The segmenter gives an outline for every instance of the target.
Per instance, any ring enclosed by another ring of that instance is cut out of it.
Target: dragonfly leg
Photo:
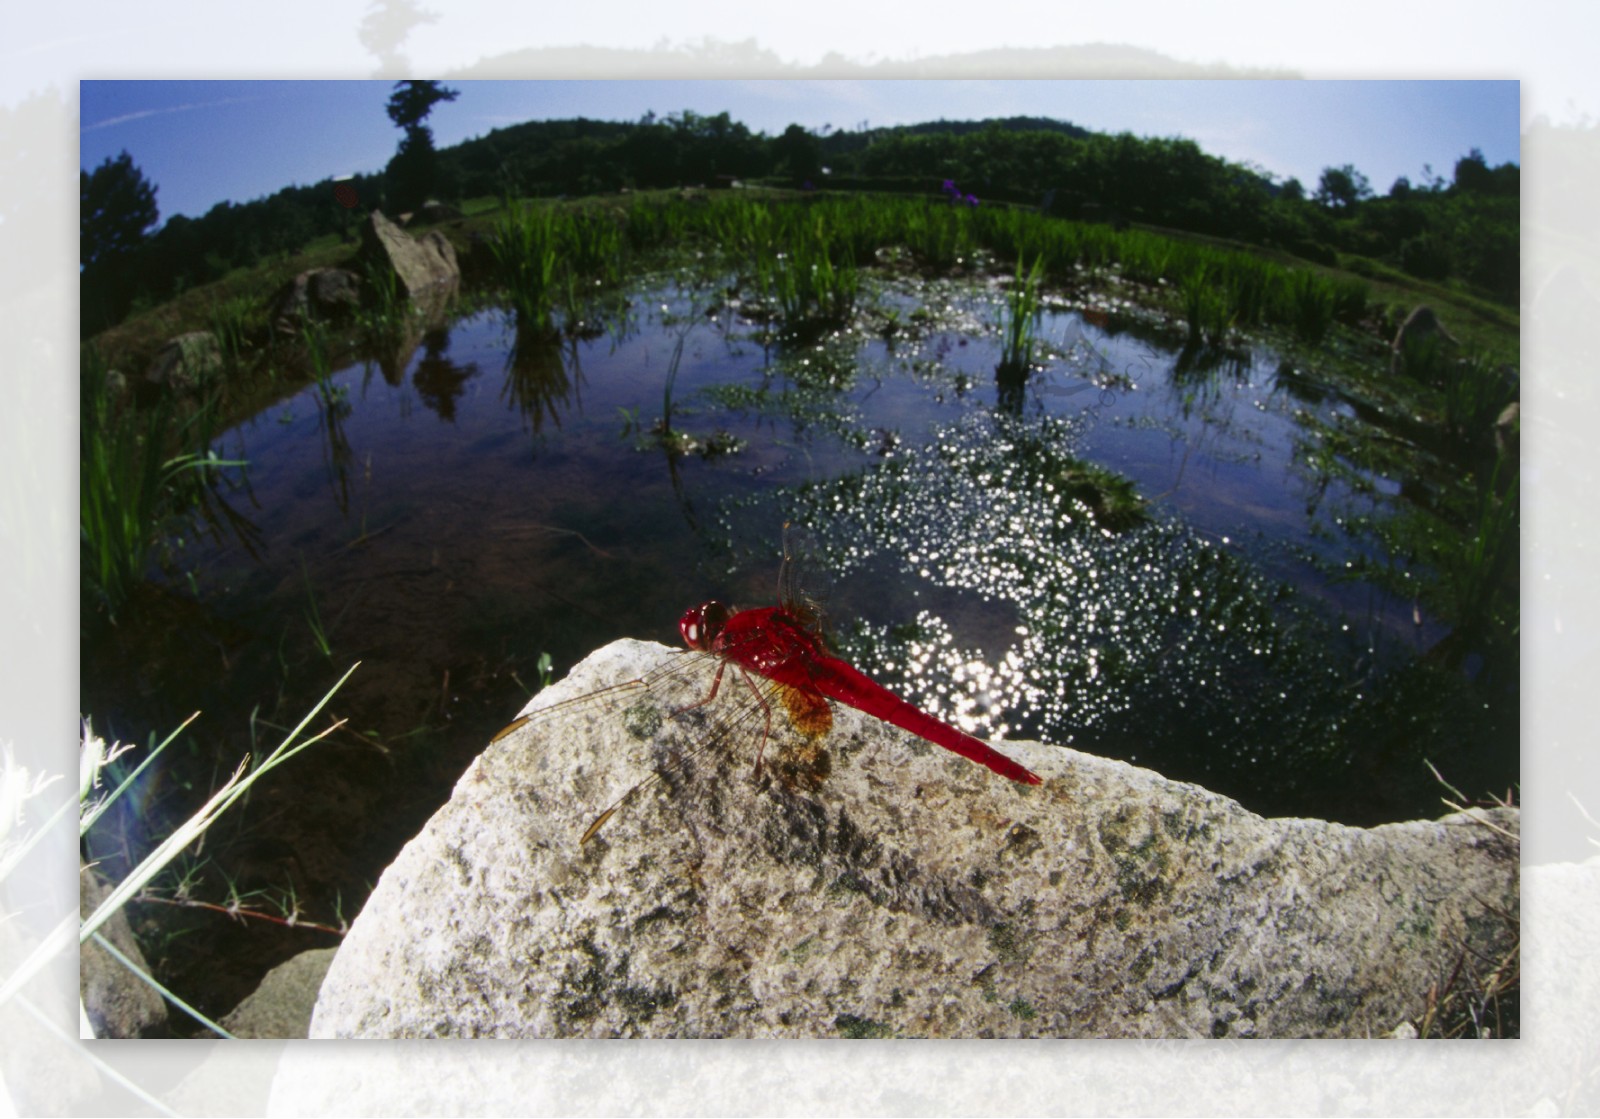
[[[718,692],[723,674],[728,662],[724,660],[719,660],[717,670],[708,693],[700,700],[677,709],[672,713],[674,717],[681,715],[710,703],[714,700]]]
[[[760,779],[765,746],[770,735],[771,719],[771,708],[766,699],[748,671],[741,664],[740,673],[762,707],[764,716],[764,727],[761,742],[758,748],[754,776],[756,782]]]

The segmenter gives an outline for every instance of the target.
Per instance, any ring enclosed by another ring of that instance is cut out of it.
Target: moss
[[[988,937],[990,946],[1001,963],[1025,963],[1031,954],[1031,938],[1027,932],[1008,922],[1003,922],[990,927]]]
[[[893,1037],[893,1030],[887,1024],[849,1014],[842,1014],[836,1017],[834,1024],[841,1037],[848,1039],[866,1039]]]

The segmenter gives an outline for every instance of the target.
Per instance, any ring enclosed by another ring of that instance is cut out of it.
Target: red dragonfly
[[[784,560],[780,575],[780,606],[739,610],[714,600],[687,610],[679,621],[680,634],[689,650],[717,657],[716,672],[705,698],[672,712],[676,716],[712,703],[731,664],[763,713],[764,725],[756,763],[757,776],[771,727],[773,698],[782,704],[792,726],[808,739],[820,740],[832,727],[829,699],[847,704],[978,763],[1011,780],[1033,786],[1041,783],[1039,776],[982,741],[920,710],[825,649],[820,611],[798,590],[799,553],[805,548],[804,536],[786,525]],[[587,842],[627,801],[659,780],[659,773],[627,790],[589,826],[579,843]],[[753,713],[748,703],[741,714],[723,720],[701,750],[723,741]],[[517,730],[539,713],[531,713],[521,717],[493,737],[495,742]],[[648,687],[648,680],[634,680],[605,691]]]

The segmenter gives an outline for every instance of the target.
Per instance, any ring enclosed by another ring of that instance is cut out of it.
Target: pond
[[[886,277],[855,325],[796,341],[723,283],[670,274],[642,281],[590,331],[520,336],[507,312],[488,306],[431,331],[393,361],[350,360],[321,383],[289,393],[220,439],[218,453],[250,463],[220,496],[246,531],[190,534],[148,634],[121,650],[85,649],[84,706],[115,733],[166,732],[196,707],[206,712],[184,792],[297,720],[354,660],[362,665],[329,706],[350,723],[264,785],[213,848],[230,883],[279,890],[286,879],[323,921],[334,901],[349,918],[384,866],[447,797],[458,774],[539,686],[542,654],[558,677],[590,651],[623,635],[674,643],[681,611],[711,597],[753,606],[773,603],[784,522],[807,525],[821,561],[814,572],[842,655],[914,702],[984,737],[1037,738],[1131,761],[1218,790],[1265,815],[1309,815],[1365,825],[1441,812],[1426,758],[1469,790],[1516,781],[1515,692],[1432,665],[1424,655],[1448,632],[1417,604],[1346,575],[1356,560],[1390,562],[1344,523],[1388,509],[1404,480],[1363,470],[1320,470],[1315,432],[1354,419],[1341,395],[1308,387],[1304,358],[1252,341],[1226,353],[1193,353],[1160,321],[1114,302],[1043,309],[1034,371],[1019,392],[997,385],[1003,289],[991,282]]]

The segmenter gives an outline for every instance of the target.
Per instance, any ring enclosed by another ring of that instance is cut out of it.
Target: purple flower
[[[979,205],[979,200],[975,195],[967,194],[965,200],[970,206],[975,207]]]
[[[943,183],[942,190],[948,193],[959,193],[953,181],[954,180],[946,179]]]

